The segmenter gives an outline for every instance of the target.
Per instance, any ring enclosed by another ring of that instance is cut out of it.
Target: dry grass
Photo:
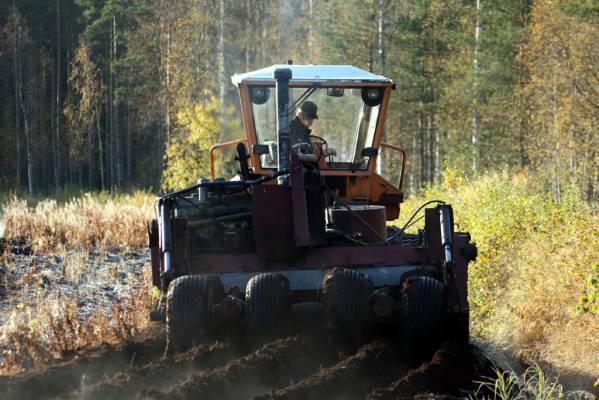
[[[91,317],[82,312],[81,298],[87,296],[83,291],[60,295],[58,291],[44,287],[42,268],[31,260],[23,267],[11,265],[8,255],[0,259],[0,265],[4,264],[6,270],[27,268],[19,271],[12,271],[18,278],[11,284],[20,298],[9,299],[15,306],[6,324],[1,327],[0,348],[0,374],[10,373],[42,365],[73,350],[95,347],[103,343],[116,344],[130,337],[148,324],[148,313],[153,303],[150,270],[149,265],[145,265],[141,277],[129,277],[129,293],[107,309],[99,305]],[[83,282],[93,267],[87,263],[88,253],[99,254],[123,251],[129,248],[142,248],[147,246],[147,224],[153,215],[154,196],[143,192],[137,192],[132,195],[86,194],[60,203],[54,200],[41,200],[30,206],[27,200],[13,197],[5,201],[0,215],[5,227],[4,238],[21,238],[31,245],[34,253],[51,253],[63,259],[58,275],[78,287],[78,282]],[[107,281],[112,282],[123,269],[119,263],[109,266]],[[25,298],[25,288],[33,288],[35,292]],[[6,276],[0,276],[4,280],[0,285],[7,285]],[[141,283],[137,289],[133,289],[134,283]]]
[[[110,307],[109,313],[99,307],[89,318],[82,318],[77,298],[57,295],[50,293],[40,293],[39,297],[33,301],[19,303],[9,318],[9,322],[2,328],[2,347],[0,351],[3,361],[0,365],[0,374],[12,373],[37,367],[59,358],[72,351],[96,347],[104,343],[117,344],[133,336],[149,324],[148,314],[153,303],[151,292],[151,274],[149,268],[144,268],[140,287]]]
[[[30,208],[26,200],[14,197],[4,206],[3,217],[5,228],[5,238],[23,238],[32,245],[34,252],[56,252],[75,249],[114,249],[130,247],[145,247],[147,243],[147,222],[152,218],[154,198],[147,194],[139,193],[129,198],[123,199],[97,195],[86,194],[79,198],[73,198],[61,206],[54,200],[45,200]]]

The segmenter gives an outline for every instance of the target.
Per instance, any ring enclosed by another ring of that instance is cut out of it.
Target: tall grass
[[[445,200],[453,205],[455,218],[460,230],[470,232],[479,249],[478,260],[469,266],[469,298],[471,309],[471,332],[515,351],[521,359],[531,363],[535,362],[584,377],[580,384],[587,385],[589,377],[599,377],[599,316],[587,307],[588,311],[582,311],[578,301],[590,292],[588,276],[593,273],[592,265],[599,260],[599,214],[583,201],[575,190],[568,192],[559,203],[537,188],[526,174],[510,177],[504,174],[493,174],[468,181],[450,172],[443,184],[429,189],[423,195],[410,198],[403,206],[403,219],[407,219],[411,210],[415,210],[423,201],[433,199]]]
[[[94,194],[87,193],[79,197],[74,197],[61,204],[56,200],[42,200],[31,206],[26,199],[12,197],[4,206],[2,211],[6,238],[22,238],[32,245],[34,251],[58,251],[76,249],[116,249],[128,247],[143,247],[147,245],[147,222],[152,218],[154,198],[145,192],[136,192],[132,194],[114,194],[101,192]]]

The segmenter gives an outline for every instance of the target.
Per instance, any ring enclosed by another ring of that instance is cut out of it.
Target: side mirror
[[[368,88],[363,88],[361,94],[362,99],[365,104],[372,107],[378,106],[382,102],[383,96],[383,88],[374,88],[370,87]]]
[[[265,144],[255,144],[252,146],[252,150],[253,154],[261,156],[262,155],[270,154],[269,153],[269,145]]]
[[[252,103],[255,104],[259,105],[263,104],[267,102],[269,98],[269,88],[265,87],[261,87],[255,86],[254,87],[250,87],[250,98]]]
[[[378,155],[378,149],[373,147],[366,147],[362,149],[361,154],[360,152],[361,157],[374,157]]]
[[[333,88],[327,88],[327,96],[336,97],[343,97],[344,93],[344,89],[342,88],[337,88],[331,87]]]

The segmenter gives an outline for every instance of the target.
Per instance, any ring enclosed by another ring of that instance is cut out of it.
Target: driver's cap
[[[318,119],[317,112],[318,108],[316,104],[310,101],[305,101],[300,105],[300,109],[305,113],[308,118],[314,119]]]

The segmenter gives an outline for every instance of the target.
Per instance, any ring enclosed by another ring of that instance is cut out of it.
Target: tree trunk
[[[95,189],[97,185],[96,182],[96,165],[95,150],[94,146],[95,142],[95,127],[93,122],[89,125],[88,134],[88,184],[90,189]]]
[[[245,36],[246,34],[245,43],[245,71],[250,71],[250,58],[252,38],[252,32],[251,17],[252,9],[250,0],[246,0],[245,4],[246,6],[246,17]],[[312,0],[310,0],[310,5],[311,3]]]
[[[219,138],[221,142],[226,142],[225,115],[225,94],[226,92],[225,87],[226,83],[225,78],[224,35],[224,0],[219,0],[219,30],[218,53],[218,64],[219,72],[218,76],[219,94],[220,113],[219,114],[220,132],[220,136]]]
[[[560,155],[561,151],[559,131],[558,100],[558,90],[555,84],[553,86],[552,100],[553,122],[554,153],[554,194],[555,198],[559,203],[561,200],[561,162]]]
[[[107,114],[109,119],[108,124],[109,133],[107,143],[108,151],[107,158],[107,162],[109,170],[109,185],[112,190],[115,186],[115,177],[116,175],[114,159],[114,115],[113,113],[114,109],[113,104],[114,100],[113,89],[113,48],[112,44],[114,31],[111,29],[110,33],[109,52],[108,70],[109,78],[109,86],[107,106],[108,110]]]
[[[96,118],[96,130],[98,137],[98,143],[99,163],[100,185],[101,191],[105,190],[106,186],[105,179],[105,170],[103,154],[104,154],[103,149],[103,145],[101,128],[100,119],[100,114],[99,109]]]
[[[380,61],[380,71],[381,75],[385,75],[386,63],[385,40],[384,41],[385,27],[385,0],[379,0],[378,4],[379,12],[379,18],[378,39],[378,45],[379,49],[378,49]]]
[[[131,131],[131,118],[130,114],[131,110],[129,105],[127,103],[126,110],[126,182],[128,186],[131,186],[133,179],[133,141]]]
[[[164,133],[157,138],[159,142],[164,144],[159,156],[163,155],[159,170],[159,181],[161,184],[161,179],[164,168],[168,165],[168,156],[165,154],[164,149],[170,141],[171,124],[170,115],[170,67],[170,26],[171,22],[168,13],[160,19],[161,29],[161,43],[163,47],[161,49],[161,66],[164,70],[163,79],[163,84],[164,88],[163,92],[164,118]]]
[[[417,137],[416,133],[411,135],[412,139],[411,146],[412,146],[410,154],[414,154],[414,161],[410,162],[411,166],[408,166],[409,176],[409,190],[412,191],[415,186],[416,178],[416,163],[415,159],[418,153],[417,152]],[[408,160],[410,160],[409,157]]]
[[[33,161],[32,148],[30,126],[29,112],[26,108],[24,100],[23,101],[22,84],[19,89],[20,89],[18,94],[19,98],[20,107],[23,115],[24,126],[24,130],[26,142],[26,155],[27,167],[28,189],[30,196],[34,195],[33,176]],[[21,82],[22,76],[21,67],[19,64],[19,79]]]
[[[20,124],[20,117],[19,94],[21,91],[22,84],[20,70],[20,54],[19,50],[20,42],[20,36],[15,32],[13,36],[13,61],[15,84],[15,128],[16,150],[16,186],[18,191],[21,185],[21,161],[20,138],[20,133],[21,129]],[[16,7],[13,2],[14,13],[16,13]]]
[[[471,138],[472,148],[472,168],[473,172],[477,172],[479,165],[479,135],[480,115],[479,111],[481,96],[479,85],[480,74],[479,51],[480,34],[482,29],[481,24],[481,9],[480,0],[476,0],[476,22],[475,35],[474,58],[474,103],[473,107],[472,130]]]
[[[424,111],[424,106],[421,100],[419,103],[418,126],[420,141],[420,178],[419,176],[420,187],[423,187],[427,179],[426,174],[426,147],[426,127]]]
[[[439,135],[438,131],[436,127],[436,113],[433,111],[431,111],[430,116],[430,130],[431,134],[430,143],[430,156],[431,160],[430,175],[430,181],[434,183],[435,182],[440,180],[439,147]]]
[[[380,65],[380,74],[383,75],[385,74],[385,52],[384,39],[385,19],[385,15],[384,11],[385,7],[385,0],[379,0],[378,5],[378,45],[378,49]],[[382,175],[383,174],[385,161],[383,152],[379,152],[379,156],[377,162],[377,174]],[[385,135],[383,132],[383,140],[385,140]]]
[[[61,186],[61,177],[60,166],[61,162],[60,153],[61,128],[60,126],[61,120],[60,116],[62,112],[61,97],[61,52],[60,29],[60,0],[57,0],[56,5],[57,9],[56,13],[57,19],[57,52],[56,61],[57,65],[56,72],[56,110],[54,128],[55,126],[53,156],[54,154],[54,179],[55,189],[58,190]]]
[[[266,7],[264,6],[263,2],[259,2],[260,4],[260,13],[261,29],[260,50],[259,55],[260,53],[260,60],[258,60],[257,64],[262,65],[266,64],[267,58],[266,54],[267,52],[267,48],[266,44],[269,42],[268,37],[268,30],[269,24],[268,11]]]
[[[114,183],[117,188],[121,185],[122,175],[122,163],[119,127],[119,103],[118,92],[116,91],[118,76],[115,69],[112,74],[113,80],[113,118],[114,128],[113,132],[114,148],[114,159],[116,171],[115,181]],[[112,52],[113,58],[112,62],[116,65],[117,61],[117,38],[116,17],[113,15],[113,25],[112,44],[113,48]]]
[[[313,6],[313,0],[308,0],[308,13],[309,11],[308,20],[308,50],[309,60],[315,60],[314,38],[313,17],[314,19]]]

